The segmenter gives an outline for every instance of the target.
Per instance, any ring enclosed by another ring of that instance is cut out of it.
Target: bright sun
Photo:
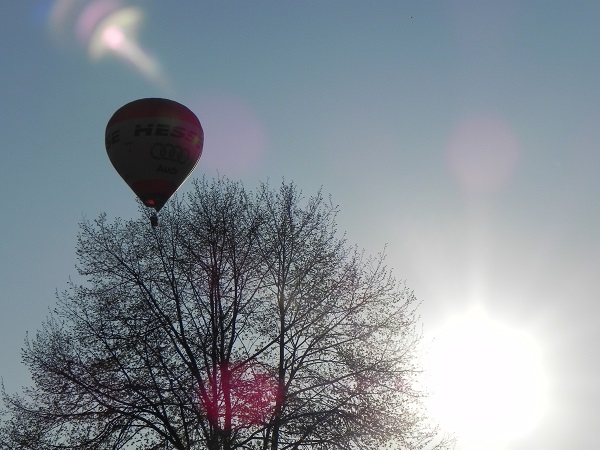
[[[433,415],[445,429],[456,432],[461,448],[488,449],[504,448],[511,440],[527,433],[540,420],[545,408],[547,382],[542,367],[539,348],[529,335],[492,319],[479,310],[473,310],[447,322],[437,335],[430,352],[427,364],[429,373],[430,407]]]

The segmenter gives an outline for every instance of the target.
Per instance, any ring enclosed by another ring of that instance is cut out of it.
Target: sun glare
[[[105,55],[113,54],[130,64],[147,78],[166,86],[166,80],[163,75],[160,66],[156,60],[144,51],[137,41],[137,31],[143,19],[142,11],[138,8],[130,7],[116,10],[100,20],[94,27],[90,37],[88,47],[90,58],[95,61],[102,59]]]
[[[448,321],[437,335],[429,355],[428,367],[430,376],[430,410],[445,429],[456,433],[463,448],[475,448],[498,449],[532,429],[540,419],[544,409],[546,381],[541,365],[539,348],[528,334],[491,319],[481,311],[473,311]]]

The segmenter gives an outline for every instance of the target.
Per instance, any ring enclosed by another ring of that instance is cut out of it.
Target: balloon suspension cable
[[[153,228],[158,226],[158,217],[156,212],[153,212],[150,216],[150,221]]]

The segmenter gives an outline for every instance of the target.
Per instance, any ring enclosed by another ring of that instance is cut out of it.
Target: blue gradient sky
[[[340,205],[339,226],[352,242],[374,254],[387,245],[390,265],[422,301],[423,332],[428,339],[449,315],[462,313],[476,303],[494,317],[536,337],[543,350],[551,404],[537,428],[510,445],[513,450],[543,448],[547,450],[599,448],[600,360],[598,319],[600,312],[600,86],[600,1],[295,1],[166,2],[162,1],[30,1],[6,2],[0,15],[0,132],[3,140],[0,179],[4,207],[0,227],[0,373],[9,392],[17,390],[28,378],[18,355],[26,332],[34,333],[75,268],[74,250],[79,220],[106,212],[111,217],[137,217],[135,198],[110,165],[104,147],[104,125],[118,107],[140,97],[168,97],[188,105],[202,120],[206,137],[204,154],[193,176],[224,174],[253,186],[261,180],[293,180],[308,194],[322,187]],[[138,52],[93,58],[88,47],[105,11],[121,12]]]

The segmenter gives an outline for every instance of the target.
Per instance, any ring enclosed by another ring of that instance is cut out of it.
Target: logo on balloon
[[[184,105],[171,100],[159,98],[145,98],[128,103],[117,110],[108,121],[105,133],[106,149],[111,162],[121,176],[145,205],[159,211],[194,169],[202,153],[204,135],[202,127],[196,115]]]
[[[152,147],[151,151],[151,155],[154,159],[159,160],[174,162],[181,164],[185,164],[189,159],[189,155],[187,150],[177,145],[157,143]]]

